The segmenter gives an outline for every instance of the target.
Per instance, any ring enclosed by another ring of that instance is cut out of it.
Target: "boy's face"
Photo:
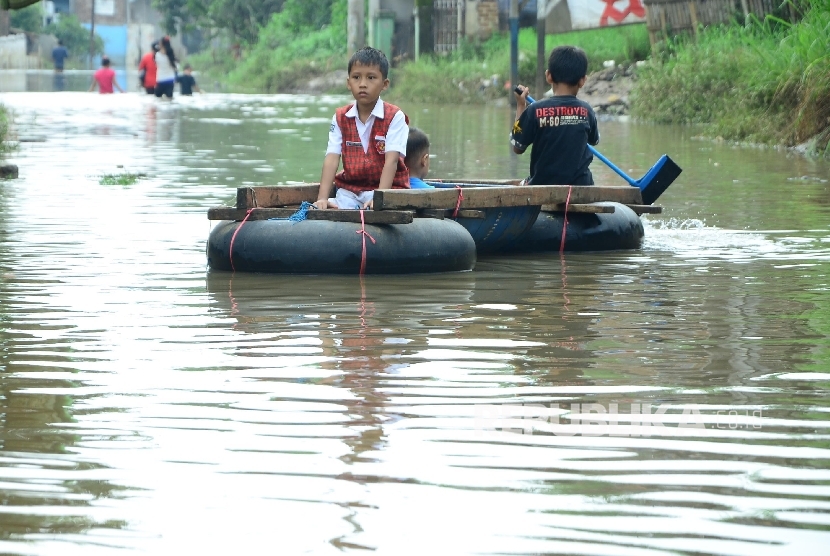
[[[382,92],[389,86],[389,79],[384,79],[378,66],[368,66],[356,63],[352,67],[351,71],[347,79],[347,85],[349,89],[359,106],[364,106],[369,108],[373,108]]]
[[[184,71],[185,74],[187,75],[191,75],[192,71],[192,68],[186,68]]]

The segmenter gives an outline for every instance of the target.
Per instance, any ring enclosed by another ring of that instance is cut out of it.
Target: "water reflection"
[[[15,111],[21,135],[42,140],[23,143],[15,159],[23,178],[0,186],[0,497],[0,552],[22,554],[139,552],[332,553],[369,549],[388,554],[608,553],[613,554],[763,554],[820,553],[830,537],[828,418],[828,290],[827,166],[774,153],[701,143],[689,131],[604,122],[603,152],[629,162],[635,175],[664,149],[686,169],[663,199],[667,214],[647,216],[644,247],[635,251],[482,257],[473,272],[422,276],[302,277],[207,272],[205,262],[206,208],[232,201],[237,185],[317,180],[330,116],[343,97],[205,95],[161,104],[143,95],[91,95],[68,92],[0,95]],[[495,108],[412,106],[409,115],[431,133],[438,176],[519,177],[528,161],[504,155],[509,112]],[[129,171],[147,174],[131,186],[102,185],[100,175]]]

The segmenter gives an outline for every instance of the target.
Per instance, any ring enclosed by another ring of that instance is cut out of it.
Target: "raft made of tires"
[[[566,213],[542,211],[529,231],[512,245],[513,251],[522,252],[560,251],[562,245],[563,229],[565,233],[564,251],[595,251],[640,248],[644,234],[643,225],[637,213],[626,205],[614,202],[599,202],[594,204],[598,206],[613,206],[615,211],[608,213],[583,213],[579,212],[567,213],[567,225],[565,225]]]
[[[240,221],[220,221],[210,233],[207,246],[207,258],[210,269],[271,273],[300,274],[360,274],[362,266],[365,274],[387,274],[432,273],[473,270],[476,260],[476,245],[467,230],[455,221],[429,218],[417,218],[407,224],[366,224],[327,220],[310,220],[294,221],[283,219]]]

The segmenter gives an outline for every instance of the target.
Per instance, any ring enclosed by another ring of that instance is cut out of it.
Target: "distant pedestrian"
[[[138,68],[140,75],[141,84],[147,94],[151,95],[155,94],[155,88],[157,80],[157,68],[155,60],[155,55],[159,50],[159,45],[158,41],[154,41],[151,45],[151,51],[145,54],[140,61]]]
[[[69,56],[68,50],[66,49],[61,40],[58,40],[57,46],[52,50],[52,60],[53,58],[55,72],[63,72],[64,68],[64,62]]]
[[[155,53],[154,57],[157,69],[156,76],[155,96],[158,98],[166,97],[172,100],[177,73],[177,64],[175,55],[168,36],[161,39],[159,51]]]
[[[180,83],[180,90],[182,95],[187,96],[192,96],[194,90],[200,93],[204,93],[197,84],[194,77],[192,75],[192,68],[190,64],[185,64],[183,67],[183,74],[177,76],[176,80]]]
[[[113,94],[114,92],[113,87],[123,94],[124,91],[117,82],[114,71],[110,67],[110,61],[108,57],[102,55],[101,64],[101,68],[95,72],[91,85],[88,91],[93,92],[97,84],[100,94]]]

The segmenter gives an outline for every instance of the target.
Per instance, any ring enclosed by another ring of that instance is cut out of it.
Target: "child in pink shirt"
[[[123,94],[123,91],[115,78],[115,72],[110,67],[110,59],[104,55],[101,60],[102,67],[95,72],[89,91],[92,92],[97,84],[99,89],[100,94],[111,94],[114,92],[113,87]]]

